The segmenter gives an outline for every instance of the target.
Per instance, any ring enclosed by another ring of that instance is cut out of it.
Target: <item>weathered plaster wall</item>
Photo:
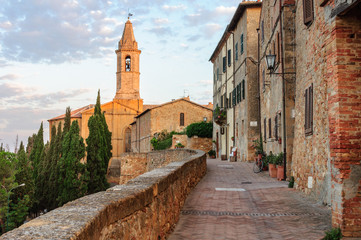
[[[207,153],[212,149],[212,138],[202,138],[195,136],[194,136],[190,138],[189,139],[187,135],[173,135],[172,142],[172,147],[170,148],[174,149],[176,144],[179,143],[183,144],[185,147],[183,148],[197,150],[201,150]]]
[[[37,218],[0,237],[0,239],[15,239],[19,240],[26,239],[67,239],[80,240],[103,239],[165,239],[172,229],[179,218],[180,211],[190,190],[199,182],[206,172],[206,155],[203,151],[177,150],[194,154],[179,161],[171,163],[164,167],[152,170],[130,181],[126,184],[116,186],[105,191],[80,198]]]

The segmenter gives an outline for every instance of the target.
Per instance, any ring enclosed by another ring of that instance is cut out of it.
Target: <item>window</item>
[[[217,68],[217,78],[216,76],[218,82],[219,78],[219,68]]]
[[[226,92],[224,95],[224,102],[225,106],[223,107],[228,108],[228,103],[229,99],[227,97]]]
[[[236,104],[236,99],[237,93],[236,92],[236,88],[234,88],[232,95],[232,103],[234,107]]]
[[[238,84],[237,87],[237,102],[238,104],[241,100],[241,84]]]
[[[184,126],[184,113],[180,113],[180,126]]]
[[[228,50],[228,65],[230,68],[231,64],[231,50]]]
[[[130,56],[127,56],[125,60],[125,71],[127,71],[127,72],[131,70],[131,60]]]
[[[226,71],[226,57],[223,57],[223,73],[227,72]]]
[[[238,41],[235,45],[235,61],[238,61]]]
[[[242,80],[242,99],[245,99],[245,80]]]
[[[242,55],[244,51],[244,36],[245,35],[241,34],[241,48],[240,51]]]
[[[270,135],[267,137],[272,138],[272,120],[273,119],[269,118],[268,123],[269,127],[268,125],[269,129],[267,130],[269,130],[268,134]]]
[[[313,0],[303,0],[303,13],[304,23],[305,25],[309,25],[312,22],[314,17],[314,13]]]
[[[267,126],[266,125],[267,121],[265,117],[264,120],[264,141],[266,141],[267,137],[266,139],[267,135],[267,133],[266,135],[267,131]]]
[[[308,135],[312,135],[313,131],[313,84],[311,84],[311,86],[306,89],[305,92],[305,134]]]

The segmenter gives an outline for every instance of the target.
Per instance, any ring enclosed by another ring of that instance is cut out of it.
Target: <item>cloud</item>
[[[156,26],[154,27],[147,30],[147,31],[152,33],[156,35],[162,36],[167,35],[173,35],[173,32],[170,27]]]
[[[153,19],[153,21],[154,23],[159,25],[164,24],[165,24],[169,23],[169,19],[165,18],[157,18]]]
[[[230,18],[234,13],[236,9],[236,7],[231,7],[219,6],[215,8],[211,10],[210,10],[203,8],[199,8],[196,13],[193,13],[185,15],[184,18],[186,25],[191,26],[196,26],[205,24],[214,21],[214,20],[219,18],[226,17]]]
[[[85,59],[102,57],[104,53],[101,48],[112,48],[114,43],[107,40],[117,38],[121,34],[123,23],[118,21],[111,14],[120,7],[117,5],[110,7],[106,2],[102,1],[82,0],[84,1],[64,1],[58,0],[48,1],[29,0],[25,1],[9,1],[0,8],[0,15],[2,17],[0,25],[0,42],[1,47],[0,54],[7,60],[38,63],[39,62],[52,63],[75,62]],[[7,31],[1,31],[4,27]]]
[[[37,89],[33,88],[29,88],[25,86],[19,84],[9,83],[4,83],[0,85],[0,106],[27,106],[30,108],[47,108],[51,106],[60,102],[67,102],[76,97],[82,94],[91,91],[88,89],[71,89],[50,93],[45,94],[37,93]]]
[[[202,36],[200,34],[196,34],[196,35],[189,36],[187,39],[187,41],[191,41],[192,42],[199,40]]]
[[[212,37],[215,34],[224,27],[221,26],[221,25],[213,23],[209,23],[204,26],[202,30],[206,38]]]
[[[19,78],[22,76],[15,74],[5,74],[7,75],[0,76],[0,80],[14,80]]]
[[[185,5],[181,4],[179,5],[171,5],[173,6],[167,5],[163,5],[162,8],[164,10],[167,12],[172,12],[180,10],[185,10],[187,7]]]

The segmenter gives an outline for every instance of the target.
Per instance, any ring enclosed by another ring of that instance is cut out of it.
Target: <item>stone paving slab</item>
[[[188,197],[182,210],[180,219],[173,233],[167,238],[171,240],[190,239],[204,240],[221,239],[322,239],[325,231],[331,228],[331,209],[313,201],[296,190],[287,188],[288,182],[275,180],[269,177],[267,172],[256,174],[252,172],[252,163],[230,162],[213,159],[207,159],[208,171],[206,175]]]

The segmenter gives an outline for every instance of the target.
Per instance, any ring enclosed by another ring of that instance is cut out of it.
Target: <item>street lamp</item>
[[[266,57],[267,69],[271,71],[269,72],[273,72],[275,68],[275,63],[276,55],[272,54],[268,55],[266,55]]]
[[[19,187],[25,186],[25,183],[23,183],[19,185],[10,189],[10,191],[8,193],[7,208],[8,208],[7,210],[6,225],[6,233],[8,230],[8,221],[9,211],[9,207],[10,199],[11,191]]]

